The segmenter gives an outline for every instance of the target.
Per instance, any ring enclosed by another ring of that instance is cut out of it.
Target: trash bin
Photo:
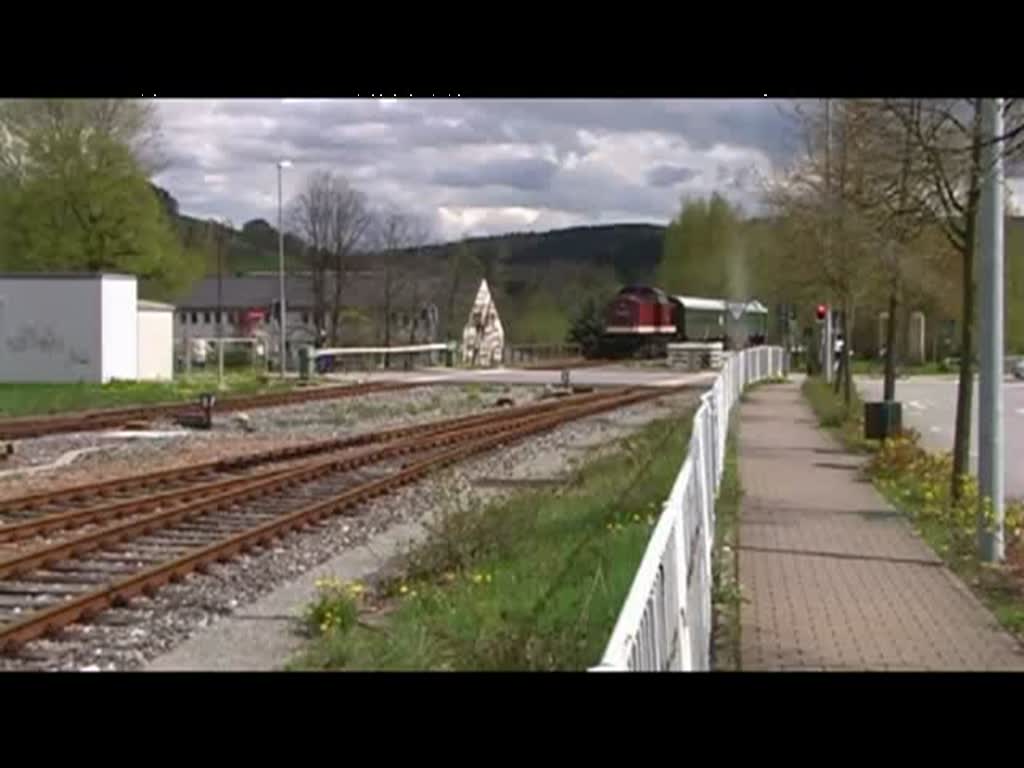
[[[865,403],[865,438],[879,440],[896,436],[902,432],[902,403],[894,401],[877,402]]]
[[[313,374],[314,352],[313,347],[309,345],[304,345],[299,348],[299,375],[301,380],[309,380]]]

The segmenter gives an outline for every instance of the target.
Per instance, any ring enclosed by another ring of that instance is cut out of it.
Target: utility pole
[[[278,219],[279,241],[279,266],[280,350],[280,375],[284,378],[286,371],[287,350],[286,343],[286,310],[285,271],[284,248],[282,188],[282,177],[283,169],[291,166],[291,162],[287,160],[279,160],[277,164],[278,176]]]
[[[1004,490],[1003,356],[1004,322],[1004,219],[1002,141],[1003,127],[1003,99],[982,99],[983,144],[982,153],[983,183],[979,210],[982,265],[980,377],[979,394],[979,455],[980,507],[978,513],[978,544],[980,558],[992,562],[1002,562],[1005,556],[1004,521],[1005,507]],[[987,503],[991,503],[992,521],[986,520],[985,509]]]

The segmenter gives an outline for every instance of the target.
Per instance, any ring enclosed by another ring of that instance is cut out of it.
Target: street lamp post
[[[291,162],[287,160],[279,160],[277,164],[278,174],[278,218],[279,240],[279,307],[280,315],[279,319],[280,329],[280,373],[283,378],[286,371],[286,306],[285,283],[284,242],[282,196],[282,173],[284,168],[291,167]]]
[[[1003,394],[1004,288],[1004,218],[1002,142],[1003,126],[1003,98],[982,99],[982,116],[985,144],[982,150],[982,166],[986,174],[982,186],[980,213],[980,232],[982,267],[980,314],[981,318],[981,333],[979,399],[979,478],[981,505],[978,514],[977,532],[980,557],[992,563],[1005,560],[1005,507]],[[986,514],[985,503],[991,501],[991,518]]]
[[[218,389],[223,388],[224,361],[223,322],[223,238],[224,234],[223,230],[224,222],[218,219],[215,223],[215,233],[217,252],[218,270],[217,293],[217,315],[216,319],[218,356]]]

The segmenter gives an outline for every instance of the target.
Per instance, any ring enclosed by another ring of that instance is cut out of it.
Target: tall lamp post
[[[980,557],[990,562],[1002,562],[1005,558],[1005,480],[1003,379],[1004,303],[1004,212],[1002,143],[1004,102],[1002,98],[982,99],[982,121],[986,144],[982,150],[982,164],[986,174],[982,187],[979,220],[982,266],[980,316],[981,330],[979,401],[979,481],[982,506],[979,510],[977,530]],[[985,500],[991,501],[991,520],[985,513]]]
[[[286,306],[285,283],[284,242],[282,196],[282,173],[284,168],[291,167],[292,163],[287,160],[279,160],[277,164],[278,174],[278,218],[279,240],[279,306],[280,316],[279,320],[280,334],[280,373],[283,378],[286,371],[287,358],[286,343]]]
[[[213,219],[214,235],[217,257],[218,274],[217,285],[217,303],[216,326],[218,358],[218,389],[222,389],[224,385],[224,334],[223,277],[224,241],[227,234],[227,230],[231,228],[231,223],[227,218],[218,217]]]

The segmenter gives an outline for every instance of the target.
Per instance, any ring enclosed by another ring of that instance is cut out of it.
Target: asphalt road
[[[896,399],[903,403],[903,423],[921,432],[924,446],[935,451],[951,451],[953,446],[957,390],[956,376],[915,376],[905,379],[898,379],[896,385]],[[1008,498],[1024,498],[1024,382],[1007,379],[1004,383],[1004,412],[1006,492]],[[881,377],[856,377],[857,388],[865,400],[882,400],[883,382]],[[976,379],[974,391],[970,454],[972,472],[977,472],[978,427],[978,392]]]

